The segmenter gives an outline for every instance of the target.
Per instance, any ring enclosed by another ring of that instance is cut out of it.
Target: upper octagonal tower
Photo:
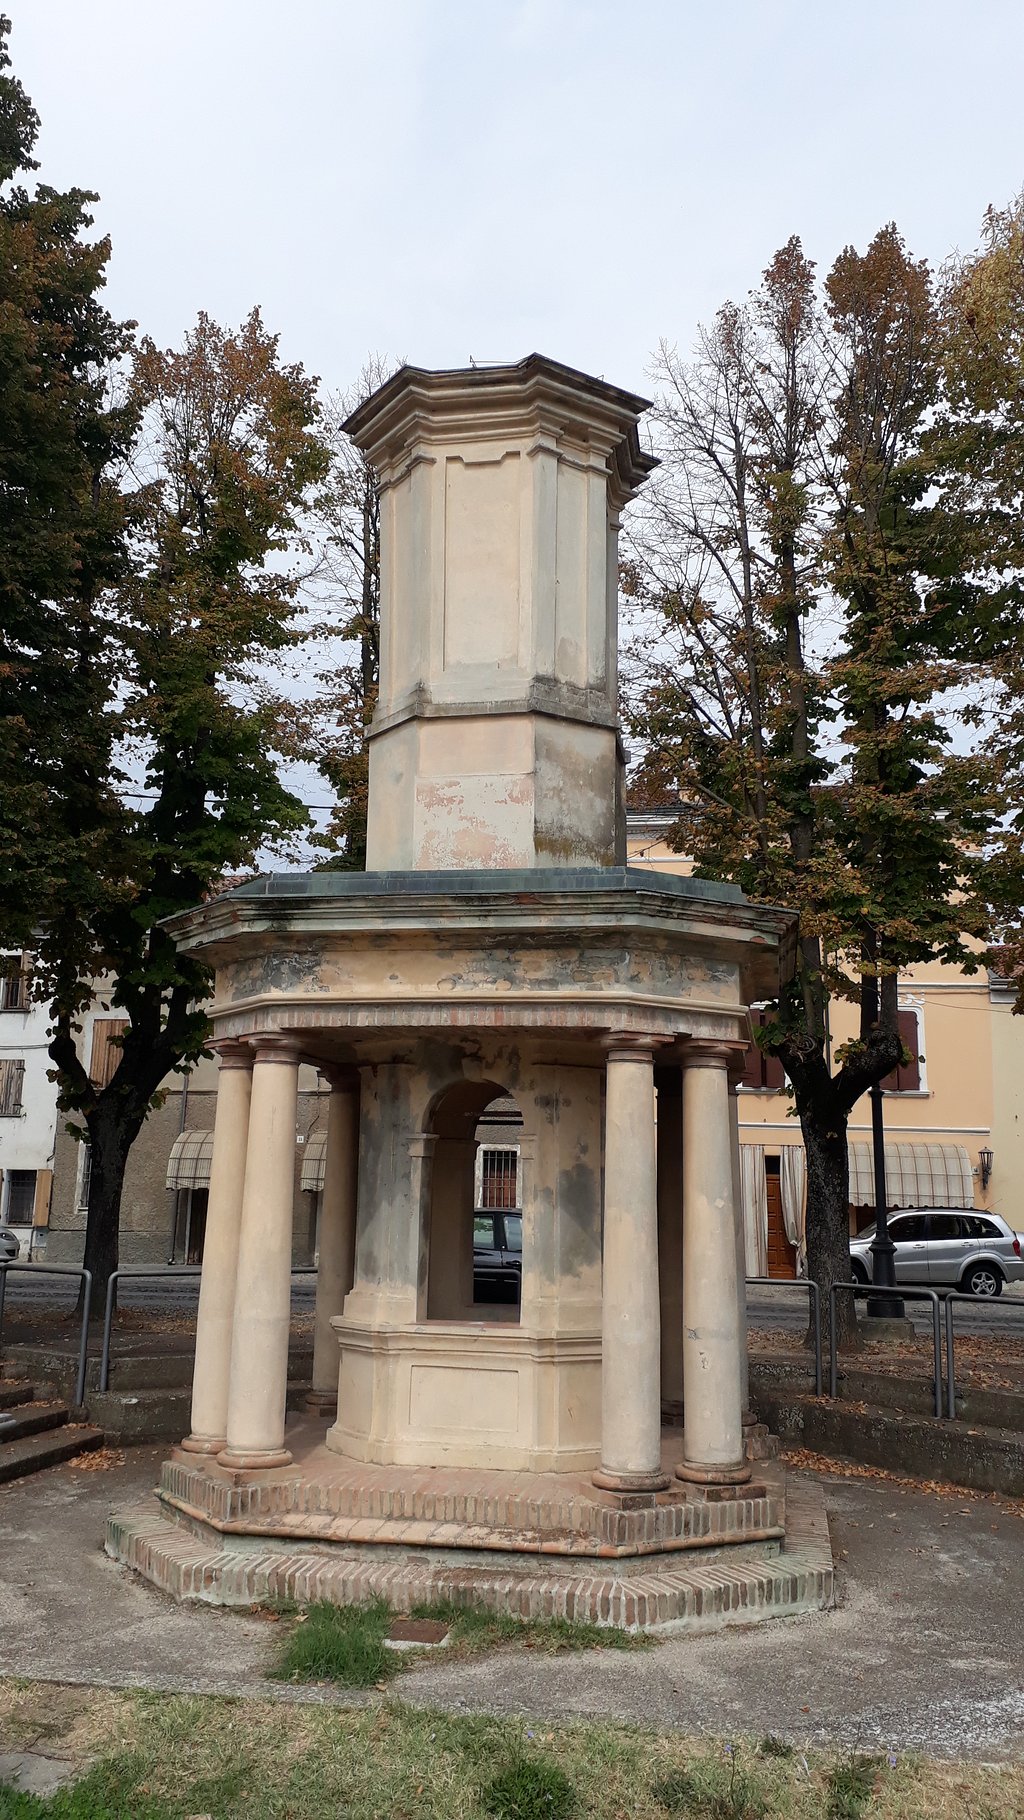
[[[370,736],[367,868],[376,871],[596,867],[623,863],[623,761],[617,714],[617,542],[620,512],[656,463],[640,446],[636,424],[648,401],[534,353],[515,365],[438,371],[404,367],[352,414],[345,427],[380,475],[381,488],[381,637],[379,698]]]

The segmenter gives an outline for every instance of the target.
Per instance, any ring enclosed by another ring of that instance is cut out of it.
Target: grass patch
[[[875,1791],[882,1765],[880,1758],[854,1754],[832,1766],[827,1778],[828,1799],[828,1820],[861,1820]]]
[[[449,1625],[451,1643],[469,1652],[514,1644],[551,1653],[599,1648],[634,1650],[651,1648],[654,1640],[644,1633],[635,1633],[619,1628],[557,1618],[530,1620],[448,1602],[436,1602],[414,1606],[412,1617],[437,1620]]]
[[[788,1757],[761,1750],[756,1739],[729,1746],[605,1723],[539,1725],[508,1717],[468,1716],[409,1708],[385,1695],[353,1706],[75,1689],[60,1732],[40,1736],[41,1721],[50,1721],[63,1690],[43,1684],[0,1683],[0,1733],[6,1750],[35,1749],[80,1762],[85,1779],[46,1802],[0,1790],[0,1820],[181,1820],[206,1813],[222,1820],[410,1820],[661,1820],[676,1813],[692,1820],[831,1820],[835,1798],[864,1798],[863,1820],[1019,1820],[1024,1811],[1024,1766],[904,1762],[872,1764],[870,1793],[866,1761],[848,1753],[801,1750]]]
[[[340,1606],[318,1601],[307,1608],[275,1606],[267,1609],[271,1616],[289,1620],[282,1660],[271,1672],[271,1678],[298,1681],[329,1681],[352,1688],[373,1688],[394,1676],[423,1656],[414,1648],[400,1653],[386,1647],[384,1640],[395,1614],[383,1599],[364,1606]],[[650,1638],[618,1629],[560,1619],[526,1620],[444,1602],[415,1605],[409,1616],[441,1622],[449,1627],[449,1643],[459,1653],[469,1655],[512,1644],[552,1653],[593,1648],[632,1649],[650,1647]]]
[[[367,1605],[339,1607],[328,1602],[316,1602],[298,1614],[288,1633],[282,1661],[272,1672],[273,1678],[296,1681],[332,1681],[351,1688],[370,1688],[391,1678],[403,1666],[400,1656],[383,1643],[393,1616],[387,1603],[378,1599]]]
[[[482,1804],[486,1813],[498,1820],[566,1820],[575,1810],[575,1790],[569,1778],[556,1764],[543,1757],[532,1758],[518,1755],[492,1778],[481,1791]]]
[[[765,1820],[770,1811],[766,1790],[740,1766],[740,1752],[736,1747],[728,1746],[724,1763],[712,1760],[701,1762],[692,1767],[675,1767],[656,1781],[652,1791],[659,1804],[669,1813],[691,1816],[693,1820]]]

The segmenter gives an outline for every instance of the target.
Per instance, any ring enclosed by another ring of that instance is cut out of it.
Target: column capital
[[[254,1063],[279,1063],[297,1066],[307,1058],[304,1044],[299,1039],[274,1033],[256,1035],[249,1040]]]
[[[208,1046],[217,1055],[220,1071],[234,1068],[250,1070],[253,1064],[253,1053],[248,1041],[236,1039],[213,1039]]]
[[[745,1063],[746,1045],[719,1038],[715,1040],[692,1038],[686,1040],[682,1046],[681,1065],[684,1069],[704,1067],[729,1071],[730,1075],[735,1072],[741,1077]]]
[[[608,1062],[630,1062],[653,1063],[655,1052],[672,1044],[672,1038],[643,1032],[615,1032],[601,1039],[601,1044]]]

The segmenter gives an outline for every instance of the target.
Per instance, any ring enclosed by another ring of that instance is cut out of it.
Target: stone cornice
[[[520,361],[509,365],[435,371],[404,366],[353,413],[343,427],[388,483],[393,462],[407,460],[410,444],[424,454],[433,440],[464,436],[476,441],[534,438],[539,434],[598,450],[607,461],[619,505],[631,496],[658,462],[640,445],[635,418],[649,407],[648,400],[536,353]]]

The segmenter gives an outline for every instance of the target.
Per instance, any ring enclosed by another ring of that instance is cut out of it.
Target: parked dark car
[[[960,1290],[974,1295],[990,1297],[1000,1295],[1004,1282],[1015,1283],[1024,1280],[1024,1262],[1020,1238],[999,1215],[974,1209],[900,1210],[888,1215],[888,1229],[895,1247],[895,1272],[897,1283]],[[873,1262],[870,1250],[873,1228],[860,1232],[850,1248],[853,1273],[856,1281],[870,1282]]]
[[[518,1304],[520,1300],[522,1263],[522,1214],[518,1211],[477,1212],[474,1218],[474,1301],[483,1304]]]

